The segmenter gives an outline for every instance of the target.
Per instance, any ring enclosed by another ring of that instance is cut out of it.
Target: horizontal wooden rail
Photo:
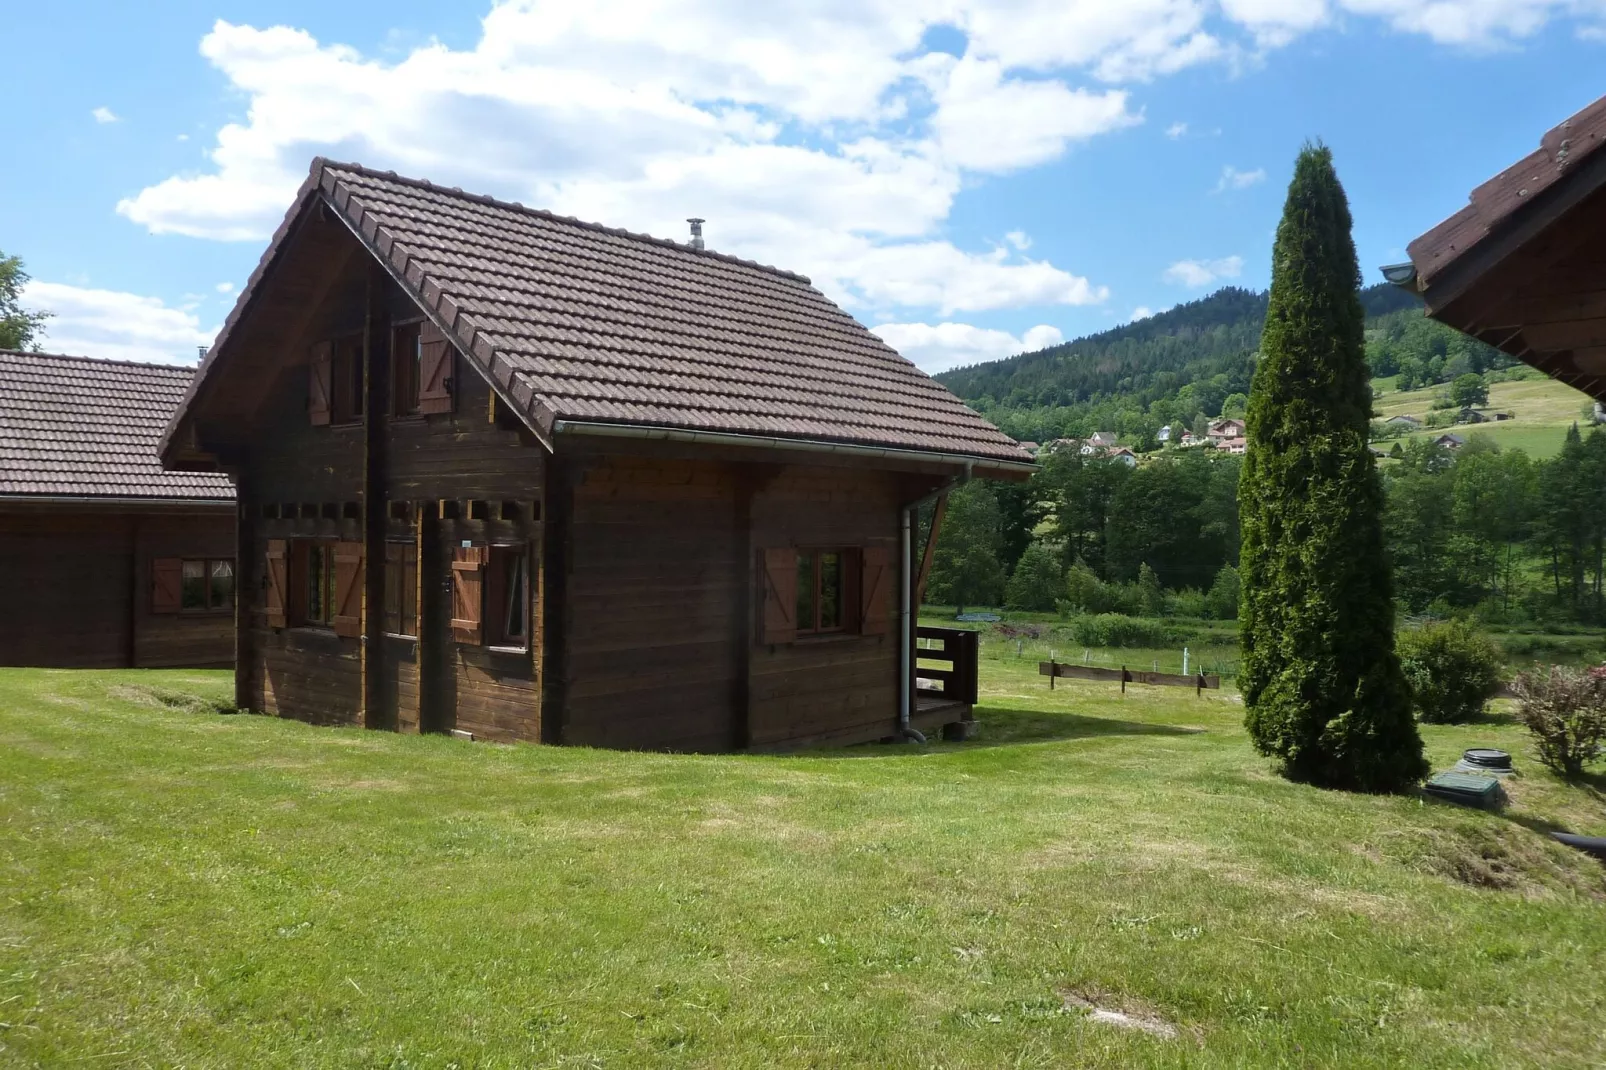
[[[915,674],[918,693],[930,697],[940,697],[974,705],[978,697],[978,634],[969,630],[918,627],[916,631],[917,644]],[[919,665],[921,661],[947,663],[946,667],[938,668]],[[932,645],[920,645],[918,641],[923,641]]]
[[[1190,675],[1128,670],[1124,665],[1118,670],[1048,661],[1039,663],[1039,674],[1049,677],[1052,690],[1055,678],[1069,678],[1111,682],[1120,681],[1123,694],[1128,682],[1162,686],[1195,687],[1196,693],[1206,689],[1220,689],[1220,676],[1201,673]]]

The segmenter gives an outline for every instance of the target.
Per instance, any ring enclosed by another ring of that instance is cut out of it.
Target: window
[[[302,578],[302,593],[301,611],[297,616],[301,624],[332,627],[337,598],[334,544],[330,542],[304,540],[297,543],[298,556]]]
[[[796,622],[798,634],[819,634],[842,631],[846,626],[846,610],[845,587],[847,551],[836,549],[798,550],[797,561],[797,607]]]
[[[361,421],[364,410],[363,348],[362,335],[352,335],[334,340],[332,360],[332,420],[337,424]]]
[[[398,416],[418,415],[420,411],[420,391],[422,352],[422,335],[420,322],[398,326],[394,331],[392,343],[392,414]]]
[[[417,637],[417,548],[415,543],[390,542],[386,544],[384,619],[385,630],[388,634]]]
[[[235,567],[232,559],[170,559],[155,559],[152,563],[152,613],[187,613],[222,612],[233,610],[235,598]]]
[[[530,629],[529,551],[526,545],[492,546],[490,552],[486,615],[488,645],[523,649],[529,647]]]

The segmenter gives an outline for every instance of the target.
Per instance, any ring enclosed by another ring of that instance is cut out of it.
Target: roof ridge
[[[78,354],[50,353],[0,348],[0,356],[13,356],[40,359],[72,361],[82,362],[96,365],[138,367],[188,372],[193,377],[197,366],[96,357]]]
[[[508,201],[486,195],[467,192],[458,187],[446,187],[427,180],[400,175],[393,171],[376,169],[354,162],[336,161],[318,155],[313,162],[313,171],[329,168],[352,171],[363,175],[466,200],[510,210],[550,221],[673,249],[751,268],[812,286],[812,280],[807,276],[789,270],[705,248],[699,248],[668,239],[559,214],[548,210],[531,207],[516,201]]]

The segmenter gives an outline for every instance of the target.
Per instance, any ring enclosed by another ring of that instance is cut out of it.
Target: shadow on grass
[[[1204,729],[1056,712],[1011,710],[981,706],[976,708],[976,719],[981,725],[977,738],[962,743],[944,744],[947,749],[965,750],[1111,736],[1180,736],[1202,734]],[[928,748],[888,745],[885,741],[844,747],[797,752],[797,757],[883,757],[929,753]],[[940,734],[933,732],[927,737],[932,744],[941,744]]]

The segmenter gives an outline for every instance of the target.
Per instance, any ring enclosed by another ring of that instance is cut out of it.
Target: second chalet
[[[677,242],[644,237],[350,165],[317,159],[163,438],[162,457],[169,469],[226,471],[239,496],[238,705],[318,722],[488,738],[675,750],[781,748],[964,731],[974,699],[974,635],[917,629],[914,615],[931,552],[916,539],[915,509],[934,503],[938,527],[946,491],[970,478],[1026,479],[1032,457],[798,276]]]

